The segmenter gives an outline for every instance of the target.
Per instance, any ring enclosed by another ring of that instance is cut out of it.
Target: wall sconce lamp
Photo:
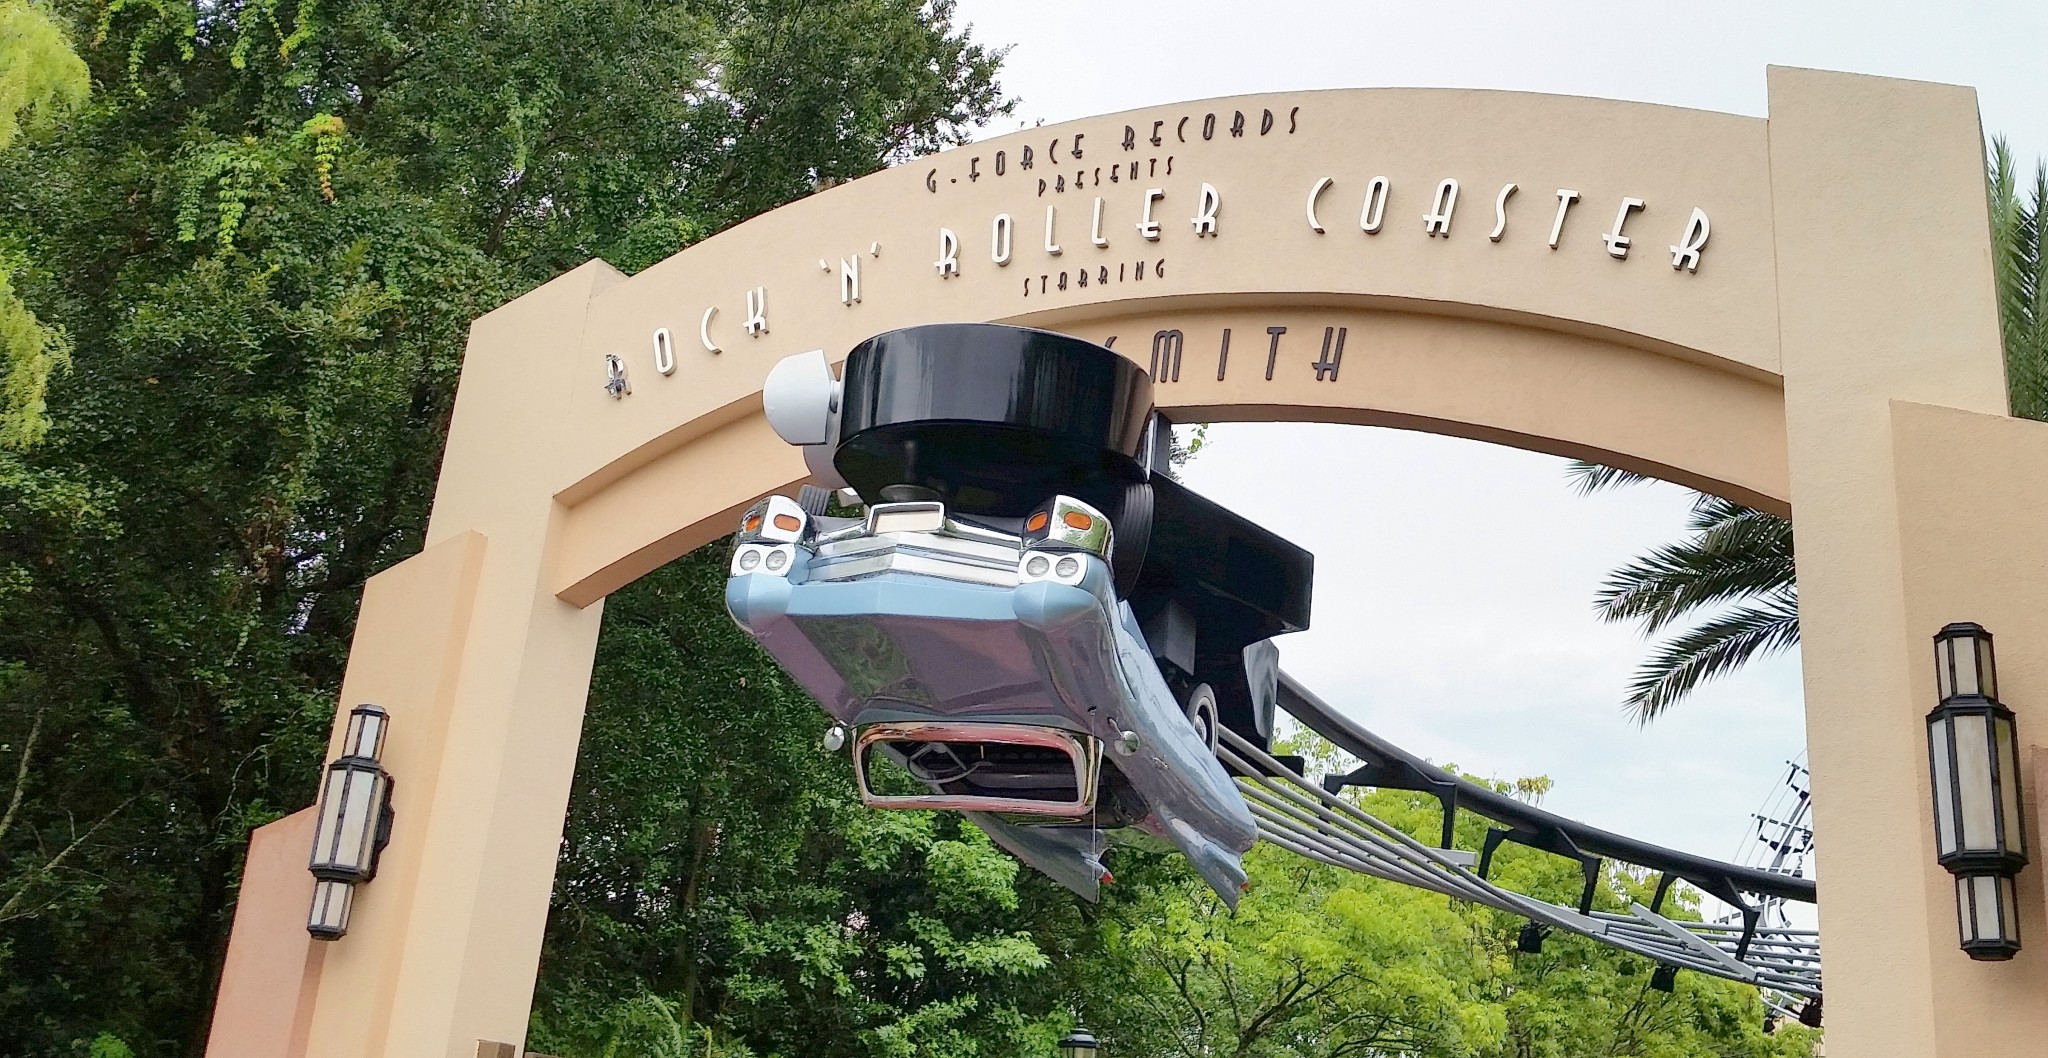
[[[1939,864],[1955,876],[1961,948],[1974,960],[2009,960],[2021,947],[2014,877],[2028,862],[2014,713],[1999,703],[1991,633],[1973,622],[1947,624],[1934,638],[1939,704],[1926,716]]]
[[[393,814],[390,804],[391,779],[379,762],[388,725],[387,712],[377,705],[358,705],[351,711],[342,746],[342,754],[328,766],[319,806],[309,868],[316,880],[307,929],[316,939],[336,940],[346,934],[354,886],[374,878],[382,849],[388,844]]]

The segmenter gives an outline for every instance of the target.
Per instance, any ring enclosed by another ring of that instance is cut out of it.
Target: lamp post
[[[1086,1028],[1077,1023],[1074,1029],[1059,1041],[1059,1048],[1062,1058],[1096,1058],[1099,1050],[1098,1041]]]
[[[1991,633],[1973,622],[1951,623],[1934,636],[1939,703],[1926,717],[1932,780],[1938,862],[1955,877],[1960,946],[1972,959],[2009,960],[2021,947],[2014,877],[2028,862],[2014,714],[1999,702]]]
[[[374,878],[380,853],[389,840],[392,813],[389,802],[391,779],[379,762],[389,719],[383,708],[366,703],[352,709],[339,757],[328,766],[322,790],[309,869],[316,880],[307,929],[316,939],[336,940],[346,934],[355,886]]]

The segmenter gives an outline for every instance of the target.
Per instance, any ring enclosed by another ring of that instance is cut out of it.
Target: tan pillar
[[[314,883],[307,868],[315,823],[315,809],[308,808],[263,826],[252,833],[206,1050],[207,1058],[248,1058],[303,1054],[313,999],[327,945],[316,943],[305,929]]]
[[[1904,550],[1905,613],[1911,644],[1912,714],[1916,722],[1935,703],[1931,635],[1952,621],[1976,621],[1994,634],[2000,699],[2014,710],[2022,743],[2048,741],[2048,514],[2041,505],[2041,484],[2048,479],[2048,424],[1900,402],[1892,410],[1901,540]],[[1932,955],[1932,1004],[1938,1014],[1933,1055],[2008,1055],[2042,1049],[2016,1042],[2048,1040],[2048,909],[2042,887],[2044,853],[2038,837],[2043,750],[2021,755],[2024,785],[2035,800],[2026,806],[2033,863],[2017,878],[2023,949],[2011,962],[1975,962],[1959,950],[1952,880],[1935,862],[1930,822],[1905,860],[1922,874],[1927,891],[1928,942]],[[1921,805],[1931,805],[1930,779],[1923,764],[1914,786]],[[1833,977],[1835,956],[1829,951],[1827,974]]]
[[[1999,415],[2006,405],[1988,233],[1983,151],[1973,92],[1966,88],[1773,67],[1769,74],[1769,137],[1789,466],[1797,535],[1807,726],[1819,851],[1830,1051],[1865,1058],[1989,1053],[1950,1044],[1940,1026],[2001,1019],[1982,996],[1936,988],[1938,975],[1953,969],[1957,935],[1933,853],[1922,716],[1931,704],[1919,681],[1933,629],[1907,619],[1888,402],[1893,397]]]
[[[393,713],[385,761],[395,780],[393,842],[377,880],[359,889],[351,930],[327,955],[306,1054],[317,1056],[473,1058],[480,1040],[523,1042],[602,607],[579,608],[556,599],[546,577],[551,533],[561,514],[544,481],[565,415],[561,405],[585,374],[569,377],[592,295],[620,274],[594,261],[483,317],[473,327],[425,552],[375,578],[366,593],[340,706],[375,700]]]

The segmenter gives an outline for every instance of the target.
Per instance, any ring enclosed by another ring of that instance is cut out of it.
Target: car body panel
[[[1134,826],[1179,848],[1224,899],[1234,904],[1245,877],[1238,857],[1256,840],[1256,824],[1235,784],[1187,720],[1156,664],[1129,606],[1116,597],[1108,564],[1095,555],[1067,552],[1084,567],[1072,583],[1027,579],[1012,586],[986,583],[994,534],[984,529],[953,554],[944,533],[869,533],[864,526],[832,528],[816,549],[797,541],[788,567],[778,572],[735,569],[726,589],[730,613],[834,719],[853,726],[941,721],[987,725],[1031,725],[1087,736],[1110,748],[1100,754],[1144,804]],[[1105,839],[1093,822],[1068,815],[970,812],[965,813],[999,844],[1087,898],[1095,897]],[[843,579],[821,579],[844,574],[848,555],[860,556],[874,571]],[[922,565],[874,559],[917,556]],[[1019,539],[1010,554],[1026,556]]]

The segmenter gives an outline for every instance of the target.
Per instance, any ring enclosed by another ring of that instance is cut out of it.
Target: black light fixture
[[[2028,863],[2015,715],[1999,702],[1991,633],[1973,622],[1951,623],[1934,636],[1939,703],[1927,716],[1938,860],[1955,878],[1961,948],[1974,960],[2009,960],[2021,947],[2014,877]]]
[[[388,843],[392,818],[390,803],[391,778],[381,767],[380,759],[388,723],[386,711],[377,705],[357,705],[351,712],[342,745],[342,753],[327,769],[316,819],[316,828],[309,868],[316,881],[307,930],[316,938],[335,940],[346,934],[354,886],[374,878],[382,849]]]
[[[1058,1045],[1062,1058],[1096,1058],[1099,1048],[1098,1041],[1086,1028],[1077,1023],[1073,1030],[1060,1040]]]
[[[1675,992],[1675,984],[1678,968],[1670,964],[1660,964],[1653,972],[1650,981],[1650,987],[1661,992],[1670,993]]]
[[[1544,940],[1549,931],[1543,924],[1532,921],[1524,924],[1518,934],[1516,944],[1517,952],[1535,954],[1542,952]]]

